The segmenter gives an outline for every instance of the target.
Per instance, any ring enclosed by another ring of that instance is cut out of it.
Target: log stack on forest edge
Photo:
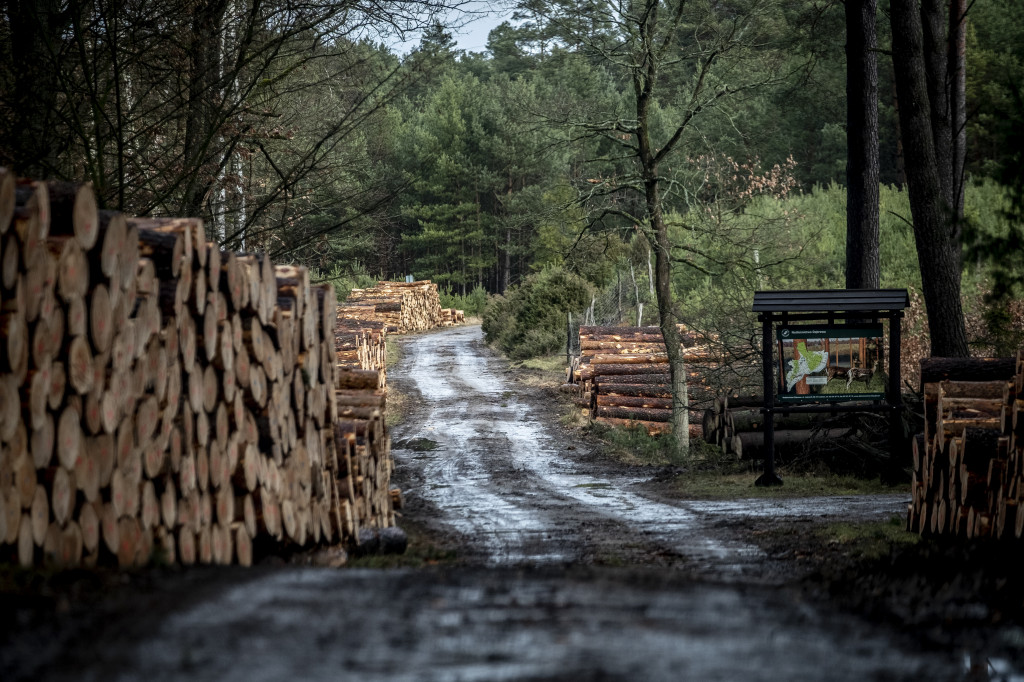
[[[344,306],[337,306],[338,313],[335,329],[335,348],[337,366],[341,369],[356,369],[376,372],[378,376],[378,386],[382,391],[386,386],[387,323],[371,320],[363,320],[344,317],[343,313],[348,309]]]
[[[378,372],[339,368],[336,345],[336,302],[332,286],[311,287],[306,268],[274,265],[266,255],[226,252],[207,242],[200,219],[134,218],[98,210],[90,185],[21,180],[0,169],[0,514],[0,556],[25,566],[142,565],[155,556],[179,563],[252,563],[254,555],[332,543],[357,544],[360,528],[393,526],[390,447],[383,423]]]
[[[671,387],[668,360],[660,327],[630,327],[581,326],[579,332],[580,356],[574,360],[568,371],[570,382],[580,386],[581,401],[594,421],[619,426],[640,426],[652,434],[671,431]],[[704,371],[713,363],[708,338],[689,331],[680,325],[684,348],[684,361],[687,365],[690,410],[704,409],[711,394],[704,381]],[[690,428],[691,438],[703,437],[701,423],[692,422]]]
[[[425,331],[441,326],[448,326],[464,320],[464,312],[442,309],[437,285],[428,280],[413,282],[380,282],[370,289],[352,289],[339,316],[348,319],[384,323],[388,332],[401,334],[418,331]]]
[[[921,361],[921,376],[924,393],[925,429],[913,440],[912,455],[913,459],[912,502],[908,507],[907,529],[924,535],[953,536],[964,539],[987,538],[1016,540],[1024,537],[1024,513],[1019,509],[1024,503],[1024,354],[1018,352],[1017,358],[929,358]]]
[[[379,386],[383,389],[386,385],[386,338],[388,333],[403,333],[428,330],[437,327],[465,323],[464,311],[441,308],[437,285],[426,280],[418,282],[381,282],[371,289],[353,289],[344,304],[338,305],[335,331],[336,357],[339,367],[376,371],[379,375]]]

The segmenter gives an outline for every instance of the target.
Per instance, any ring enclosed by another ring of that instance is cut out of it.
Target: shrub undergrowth
[[[498,295],[491,298],[484,312],[482,326],[487,342],[495,345],[512,360],[519,360],[557,352],[565,347],[567,313],[578,313],[590,303],[593,289],[583,278],[559,268],[551,267],[529,276],[519,285],[508,288],[504,296]]]

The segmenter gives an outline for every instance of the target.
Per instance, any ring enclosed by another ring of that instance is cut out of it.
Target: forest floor
[[[213,679],[222,680],[337,679],[344,670],[364,680],[905,679],[1018,679],[1024,657],[1020,548],[938,545],[901,531],[909,491],[860,482],[809,477],[767,494],[752,487],[754,473],[725,475],[704,463],[642,464],[575,423],[554,373],[511,367],[483,344],[478,327],[464,327],[401,338],[401,359],[389,376],[395,398],[392,422],[397,483],[406,497],[400,525],[410,534],[410,548],[404,555],[355,558],[342,571],[315,567],[313,555],[266,559],[252,570],[155,568],[128,574],[80,571],[52,575],[11,570],[0,574],[0,679]]]

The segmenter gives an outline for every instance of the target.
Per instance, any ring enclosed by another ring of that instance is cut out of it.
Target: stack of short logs
[[[449,308],[441,309],[440,325],[445,327],[458,325],[465,322],[465,314],[463,310]]]
[[[1024,537],[1024,425],[1024,360],[1020,352],[1016,358],[930,358],[921,361],[924,402],[925,430],[913,442],[913,461],[912,502],[908,509],[908,529],[926,535],[951,536],[964,539],[987,538],[1016,540]]]
[[[352,289],[344,305],[344,315],[347,319],[385,323],[388,332],[402,334],[410,332],[422,331],[453,324],[461,311],[444,315],[441,306],[437,285],[426,280],[415,282],[379,282],[377,286],[367,289]]]
[[[672,399],[668,360],[661,331],[658,327],[619,327],[581,326],[579,333],[580,355],[569,368],[570,383],[578,384],[583,403],[588,406],[593,421],[620,426],[639,426],[653,434],[671,431]],[[688,375],[687,384],[691,411],[703,410],[711,395],[704,382],[704,371],[711,360],[708,339],[679,327],[683,336],[684,356]],[[702,425],[694,421],[690,429],[690,437],[702,437]]]
[[[335,423],[350,442],[351,473],[340,482],[342,491],[353,503],[354,517],[345,519],[357,540],[360,527],[385,527],[394,525],[394,510],[401,508],[401,492],[388,490],[393,464],[389,440],[384,429],[383,415],[386,405],[386,378],[387,330],[383,323],[345,319],[339,315],[335,328],[336,367],[337,371],[335,401],[342,420]],[[379,519],[386,519],[386,523],[379,523]]]
[[[357,543],[360,528],[393,525],[390,450],[380,411],[379,372],[337,367],[335,298],[332,286],[311,287],[306,269],[274,265],[267,256],[223,251],[206,241],[201,220],[134,217],[98,211],[89,185],[19,180],[0,170],[0,554],[24,565],[141,565],[156,557],[183,563],[252,563],[254,555],[332,543]]]
[[[349,309],[345,306],[337,306],[338,315],[335,328],[336,363],[339,368],[368,370],[378,372],[378,387],[383,390],[386,385],[387,324],[382,322],[349,318],[344,315]]]

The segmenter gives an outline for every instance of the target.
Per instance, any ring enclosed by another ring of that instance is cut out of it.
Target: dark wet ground
[[[459,561],[435,567],[396,570],[328,569],[278,565],[251,570],[171,572],[148,577],[126,597],[71,607],[51,621],[15,630],[0,651],[0,679],[95,680],[685,680],[962,680],[970,663],[960,648],[927,646],[899,623],[870,621],[841,610],[797,583],[793,558],[752,541],[750,528],[768,516],[783,519],[886,519],[906,507],[903,495],[780,501],[682,502],[655,497],[636,470],[608,463],[578,446],[557,424],[555,411],[509,379],[504,366],[481,342],[479,327],[464,327],[403,339],[403,360],[389,377],[408,397],[406,419],[394,431],[397,481],[405,488],[406,514],[440,543],[457,548]]]
[[[854,680],[956,680],[957,663],[946,656],[904,652],[882,631],[802,602],[785,591],[696,582],[662,571],[578,568],[481,569],[464,567],[450,571],[280,570],[224,590],[209,599],[166,615],[143,636],[109,640],[85,661],[48,678],[56,680],[267,680],[507,680],[782,680],[805,679]]]

